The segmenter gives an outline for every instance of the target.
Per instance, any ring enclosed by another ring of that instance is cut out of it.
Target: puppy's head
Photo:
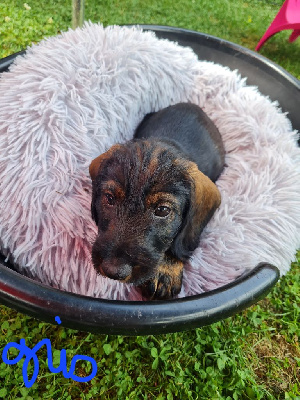
[[[155,277],[157,271],[167,256],[182,261],[187,260],[199,242],[199,237],[204,227],[220,203],[220,194],[215,185],[204,175],[200,172],[195,164],[183,158],[179,152],[171,145],[163,142],[150,140],[137,140],[121,145],[116,145],[92,161],[90,168],[93,189],[92,200],[92,216],[98,226],[98,236],[93,246],[92,255],[94,267],[100,273],[111,278],[133,283],[139,285]]]

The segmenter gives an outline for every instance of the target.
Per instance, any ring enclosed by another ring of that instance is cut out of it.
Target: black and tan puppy
[[[161,299],[172,298],[181,290],[183,266],[198,245],[201,232],[219,205],[221,200],[219,191],[213,182],[219,177],[224,165],[224,150],[222,140],[218,130],[205,113],[197,105],[181,103],[162,110],[156,113],[148,114],[136,130],[134,140],[114,146],[94,160],[90,166],[93,190],[92,199],[92,216],[98,226],[98,236],[93,246],[92,257],[95,269],[105,276],[140,286],[149,298]]]

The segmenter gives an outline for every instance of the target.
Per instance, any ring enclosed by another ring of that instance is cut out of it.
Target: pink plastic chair
[[[300,0],[286,0],[279,11],[275,18],[261,39],[256,47],[257,52],[267,39],[268,40],[272,36],[280,31],[285,30],[292,29],[293,31],[289,38],[289,42],[295,41],[300,34]]]

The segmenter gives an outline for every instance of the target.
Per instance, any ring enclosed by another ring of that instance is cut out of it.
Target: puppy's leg
[[[183,268],[183,263],[180,261],[166,256],[163,261],[159,267],[154,279],[150,281],[143,285],[142,289],[143,293],[147,298],[159,300],[160,299],[170,299],[176,296],[180,292],[182,284]]]

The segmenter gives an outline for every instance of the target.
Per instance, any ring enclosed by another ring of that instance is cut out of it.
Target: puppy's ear
[[[94,220],[97,226],[99,221],[98,218],[98,214],[96,208],[96,203],[97,195],[95,183],[96,176],[98,175],[98,171],[100,170],[100,167],[103,155],[100,155],[90,163],[89,170],[90,176],[92,180],[92,192],[91,211],[92,219]]]
[[[104,164],[104,162],[110,158],[116,150],[120,148],[120,145],[114,145],[107,151],[96,158],[92,161],[89,167],[89,173],[92,180],[92,194],[91,211],[92,217],[96,224],[98,225],[98,217],[96,209],[96,202],[98,194],[96,188],[96,179],[100,172],[102,167]]]
[[[188,259],[193,251],[198,247],[200,235],[202,231],[213,215],[215,211],[219,206],[221,202],[221,196],[219,191],[215,184],[205,175],[200,171],[195,163],[191,162],[188,165],[187,171],[191,184],[191,192],[189,205],[180,230],[173,242],[171,249],[171,251],[175,256],[184,261]]]
[[[100,155],[92,161],[89,167],[89,172],[92,180],[93,182],[99,173],[101,168],[101,165],[103,165],[104,161],[108,160],[109,158],[113,156],[113,153],[117,150],[121,148],[121,145],[117,144],[115,145],[114,145],[108,150]]]
[[[105,153],[99,156],[92,161],[89,167],[89,173],[92,180],[93,182],[98,174],[99,169],[105,155]]]

